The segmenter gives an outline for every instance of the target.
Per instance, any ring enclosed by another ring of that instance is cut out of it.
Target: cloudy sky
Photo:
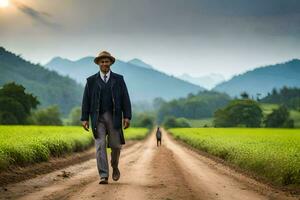
[[[160,70],[169,74],[178,75],[186,73],[196,76],[205,75],[211,73],[219,73],[228,78],[235,74],[241,73],[259,66],[281,62],[294,58],[300,58],[300,0],[177,0],[40,0],[0,0],[0,45],[16,53],[33,62],[45,63],[55,56],[76,60],[85,56],[95,56],[100,50],[108,50],[117,58],[126,61],[135,58],[139,58]],[[4,1],[9,1],[7,6],[3,6]]]

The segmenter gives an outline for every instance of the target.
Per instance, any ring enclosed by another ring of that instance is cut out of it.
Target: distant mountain
[[[154,69],[152,66],[146,63],[139,59],[135,58],[136,59],[133,59],[127,62],[127,63],[136,65],[142,67],[150,69]]]
[[[61,112],[66,116],[73,107],[81,104],[83,89],[82,85],[78,84],[72,79],[60,75],[56,72],[50,71],[46,69],[39,65],[33,64],[14,54],[6,50],[2,47],[0,47],[0,86],[4,85],[5,83],[14,81],[15,82],[22,85],[26,88],[26,92],[33,93],[33,95],[38,97],[38,99],[41,103],[40,107],[45,107],[50,105],[57,104],[60,108]]]
[[[123,75],[127,85],[129,92],[131,98],[133,102],[142,101],[146,101],[150,102],[157,97],[161,97],[167,100],[180,97],[184,97],[189,93],[196,93],[200,91],[204,90],[204,88],[190,83],[177,78],[166,74],[149,67],[149,65],[137,59],[127,62],[117,60],[111,67],[112,71]],[[67,75],[75,79],[80,83],[85,84],[87,77],[96,73],[99,71],[99,66],[95,65],[93,61],[94,57],[86,57],[76,61],[72,61],[58,57],[52,59],[49,63],[45,65],[49,69],[54,70],[63,75]]]
[[[280,89],[284,86],[293,87],[300,87],[300,60],[294,58],[293,60],[283,63],[261,67],[255,69],[239,75],[235,76],[229,80],[219,84],[213,88],[213,90],[225,92],[232,96],[239,96],[241,92],[246,91],[250,96],[256,97],[257,93],[260,93],[262,97],[264,96],[274,88]]]
[[[189,82],[203,87],[207,89],[210,89],[217,85],[219,83],[224,81],[226,79],[220,74],[212,73],[208,75],[204,76],[195,77],[191,76],[190,75],[185,73],[177,77],[181,79]]]

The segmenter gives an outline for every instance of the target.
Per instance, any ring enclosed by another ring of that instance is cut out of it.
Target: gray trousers
[[[111,166],[114,168],[118,167],[119,160],[121,147],[120,130],[116,130],[113,126],[112,115],[109,111],[104,113],[105,114],[99,115],[99,119],[97,123],[97,136],[98,136],[95,140],[96,154],[97,166],[100,178],[101,177],[109,177],[109,169],[107,155],[106,146],[107,148],[107,138],[111,149]],[[108,138],[105,137],[108,136]]]

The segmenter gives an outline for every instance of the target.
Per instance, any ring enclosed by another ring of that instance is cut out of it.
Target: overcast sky
[[[99,51],[106,50],[110,51],[116,58],[127,61],[133,58],[139,58],[160,70],[169,74],[178,75],[186,73],[196,76],[205,75],[211,73],[219,73],[228,78],[234,75],[259,66],[281,62],[300,57],[300,0],[294,0],[141,0],[20,0],[10,0],[9,7],[0,8],[0,45],[16,53],[33,62],[46,63],[53,57],[58,56],[74,60],[87,56],[95,56]]]

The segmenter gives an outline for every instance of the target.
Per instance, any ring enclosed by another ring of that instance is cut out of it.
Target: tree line
[[[273,89],[272,94],[267,95],[264,99],[256,99],[250,98],[248,92],[242,92],[239,98],[230,99],[227,94],[209,91],[200,92],[196,95],[190,94],[186,98],[182,98],[168,102],[163,102],[158,111],[158,122],[162,124],[166,127],[190,127],[189,121],[185,118],[196,119],[208,117],[213,117],[213,127],[277,127],[294,128],[294,121],[290,117],[290,109],[297,109],[299,112],[300,98],[300,88],[291,88],[283,87],[278,93],[276,89]],[[263,111],[261,107],[261,103],[275,103],[279,105],[278,109],[273,109],[271,113],[264,115]]]
[[[21,85],[14,82],[10,82],[3,85],[0,89],[0,124],[14,124],[27,125],[31,124],[40,125],[63,125],[63,121],[61,118],[62,113],[61,113],[58,105],[51,105],[45,108],[38,108],[40,102],[37,97],[30,93],[27,93],[25,87]],[[80,107],[74,107],[71,111],[67,120],[66,121],[66,125],[80,125],[80,116],[79,118],[80,111]]]
[[[285,86],[278,90],[275,87],[272,91],[272,92],[267,94],[267,96],[262,99],[261,98],[261,102],[270,103],[282,104],[286,106],[286,107],[290,109],[294,109],[300,111],[300,88],[294,87],[289,88]]]
[[[225,93],[222,93],[213,91],[209,91],[205,90],[206,91],[200,91],[196,94],[191,93],[185,98],[181,98],[172,100],[168,102],[164,102],[160,103],[160,106],[157,113],[158,123],[161,123],[164,119],[164,118],[168,116],[172,116],[178,118],[186,118],[197,119],[202,118],[211,117],[215,111],[219,108],[224,106],[231,100],[230,96]]]
[[[167,102],[160,98],[153,99],[156,109],[149,111],[144,111],[139,113],[133,112],[132,126],[137,127],[146,127],[150,128],[155,124],[163,125],[168,128],[171,127],[191,127],[186,118],[192,119],[196,119],[209,117],[213,117],[213,126],[219,127],[294,127],[294,121],[290,118],[289,109],[294,108],[299,108],[299,103],[300,89],[284,87],[278,91],[274,89],[271,94],[260,100],[250,99],[246,92],[241,93],[240,98],[231,99],[226,93],[221,93],[213,91],[201,91],[196,94],[190,94],[185,98],[175,99]],[[22,124],[51,125],[81,125],[80,119],[81,111],[80,106],[75,106],[70,112],[67,118],[62,119],[60,110],[58,105],[51,105],[45,108],[39,108],[40,102],[38,98],[32,94],[25,92],[24,86],[11,82],[4,85],[0,88],[0,124]],[[280,104],[278,108],[273,110],[268,115],[264,116],[263,112],[260,105],[261,102],[274,103]]]
[[[278,107],[280,108],[275,109],[269,114],[264,118],[262,109],[257,101],[250,99],[244,98],[246,99],[236,99],[230,102],[226,107],[218,109],[214,114],[214,123],[213,121],[215,127],[273,127],[280,128],[278,127],[289,128],[294,128],[294,121],[290,117],[288,108],[283,104]]]
[[[11,125],[13,124],[24,125],[81,125],[80,117],[81,113],[81,107],[77,106],[73,107],[67,117],[68,118],[62,118],[62,114],[59,106],[55,104],[49,106],[45,108],[39,108],[40,102],[37,96],[31,93],[27,93],[25,88],[23,85],[17,84],[14,82],[10,82],[3,85],[0,89],[0,124]],[[142,113],[134,113],[133,119],[131,125],[134,127],[145,127],[150,128],[154,125],[155,117],[154,113],[147,112]]]

